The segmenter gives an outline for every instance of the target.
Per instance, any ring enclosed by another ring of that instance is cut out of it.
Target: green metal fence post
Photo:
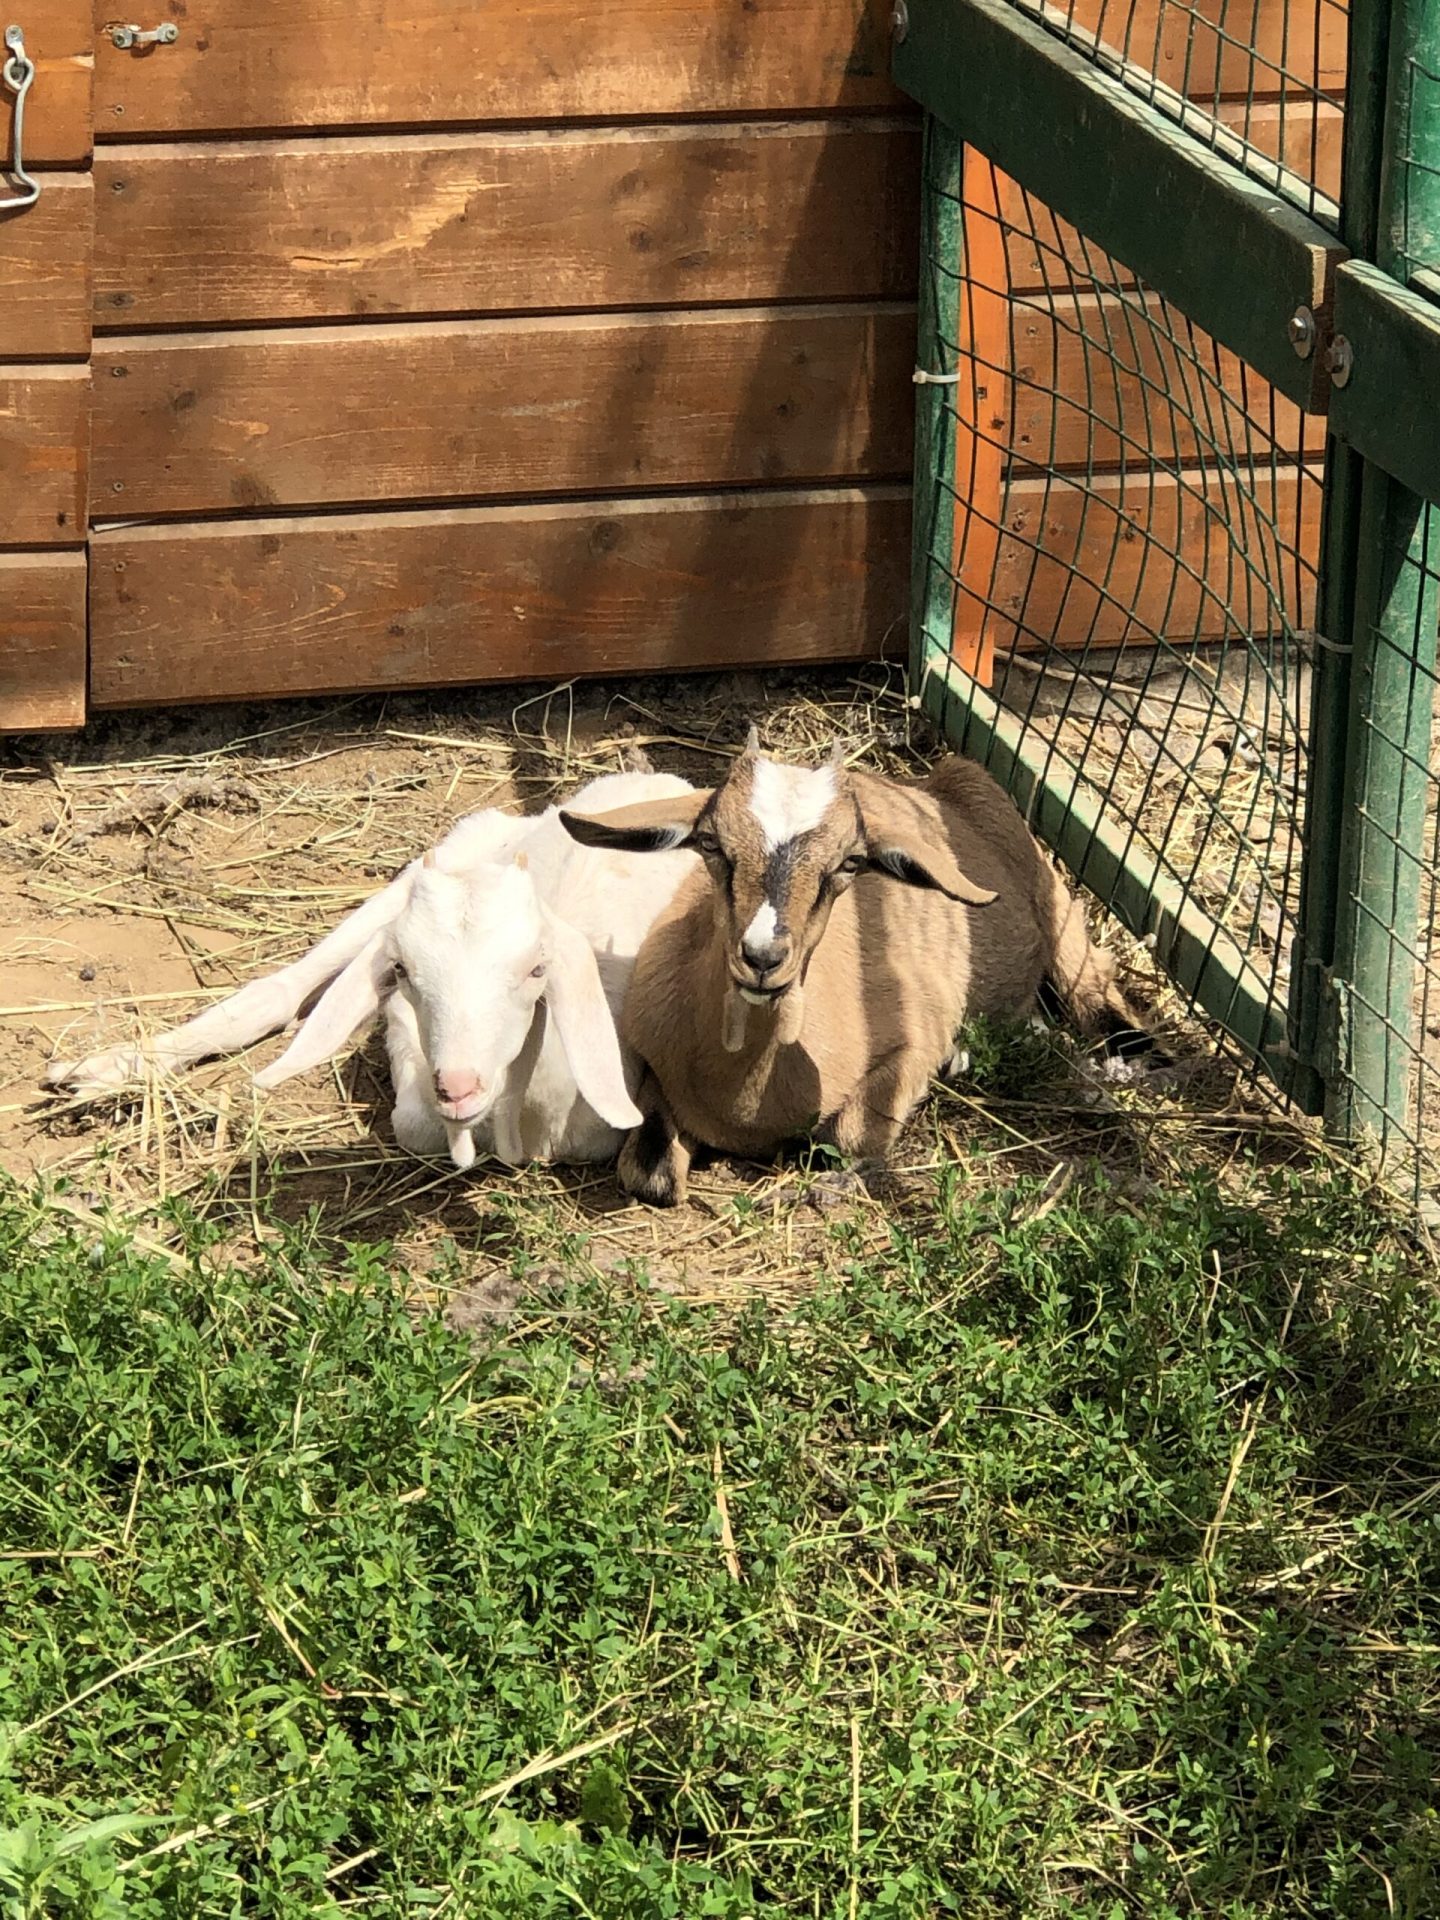
[[[1289,1020],[1292,1061],[1285,1088],[1306,1111],[1319,1112],[1337,1068],[1332,989],[1341,889],[1339,857],[1345,817],[1353,801],[1347,764],[1352,679],[1350,653],[1364,463],[1351,447],[1333,435],[1328,438],[1317,616],[1318,643],[1312,668],[1301,894],[1291,976]],[[1339,237],[1354,258],[1375,258],[1382,168],[1390,0],[1352,0],[1349,16],[1346,103]]]
[[[1437,634],[1437,589],[1424,560],[1440,551],[1440,513],[1378,468],[1365,464],[1355,519],[1351,684],[1344,819],[1340,841],[1334,960],[1336,1052],[1327,1092],[1326,1123],[1343,1139],[1407,1140],[1414,1044],[1414,1010]],[[1415,263],[1409,250],[1419,234],[1440,232],[1440,174],[1415,160],[1440,151],[1440,92],[1428,97],[1412,84],[1420,61],[1440,43],[1440,0],[1365,0],[1362,19],[1383,8],[1388,17],[1388,56],[1373,69],[1387,75],[1372,255],[1376,265],[1403,285]]]
[[[1403,284],[1440,268],[1440,0],[1393,0],[1388,69],[1388,138],[1385,144],[1381,193],[1378,263]]]
[[[1435,511],[1376,467],[1367,466],[1362,493],[1354,624],[1353,697],[1349,741],[1349,805],[1340,847],[1340,896],[1335,963],[1339,1055],[1326,1106],[1328,1124],[1342,1138],[1408,1139],[1409,1082],[1415,1054],[1413,1017],[1436,653],[1438,591],[1422,565],[1425,552],[1440,551],[1430,524]]]
[[[939,648],[947,653],[951,616],[953,537],[948,530],[941,545],[941,528],[953,529],[953,500],[947,484],[953,482],[954,442],[950,386],[934,382],[917,382],[912,539],[910,675],[912,688],[922,688],[931,656]],[[957,309],[963,247],[962,194],[963,142],[933,115],[927,115],[924,130],[921,259],[917,322],[916,369],[949,374],[956,369],[940,316]]]

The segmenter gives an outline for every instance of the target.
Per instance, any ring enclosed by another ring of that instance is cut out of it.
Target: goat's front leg
[[[387,1004],[387,1044],[395,1099],[391,1119],[396,1141],[403,1151],[425,1158],[443,1157],[450,1150],[447,1130],[431,1100],[431,1079],[414,1011],[403,992],[396,991]]]
[[[685,1201],[694,1142],[682,1133],[653,1074],[647,1067],[635,1100],[644,1117],[641,1124],[629,1134],[619,1155],[618,1174],[622,1191],[656,1206],[679,1206]]]
[[[888,1160],[909,1117],[925,1093],[931,1077],[932,1064],[911,1048],[901,1047],[889,1053],[871,1067],[833,1117],[827,1129],[837,1149],[861,1171],[882,1167]]]
[[[77,1063],[54,1061],[45,1070],[46,1083],[63,1091],[90,1095],[115,1090],[144,1079],[148,1066],[169,1073],[202,1058],[248,1046],[287,1025],[307,1002],[359,955],[374,935],[393,921],[407,897],[413,877],[408,867],[396,880],[358,908],[303,956],[272,974],[258,978],[185,1023],[154,1036],[143,1049],[124,1047],[99,1052]]]

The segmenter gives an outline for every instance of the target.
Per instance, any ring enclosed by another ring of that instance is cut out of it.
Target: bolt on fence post
[[[1346,1140],[1410,1141],[1411,1078],[1417,1055],[1414,1013],[1440,595],[1432,558],[1440,555],[1440,510],[1411,493],[1378,467],[1363,462],[1355,538],[1350,707],[1333,960],[1337,1054],[1327,1073],[1326,1118],[1331,1131]],[[1440,92],[1429,96],[1414,83],[1440,33],[1440,0],[1368,0],[1386,6],[1389,33],[1373,259],[1403,285],[1416,263],[1411,250],[1418,235],[1440,236],[1440,174],[1416,162],[1426,153],[1440,154]],[[1375,395],[1375,405],[1393,404],[1391,395]]]

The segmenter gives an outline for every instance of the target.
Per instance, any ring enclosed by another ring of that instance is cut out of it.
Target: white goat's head
[[[809,958],[825,932],[834,903],[860,873],[873,872],[974,905],[986,905],[996,896],[966,879],[949,848],[902,786],[874,776],[858,779],[846,771],[838,751],[818,770],[794,767],[760,757],[755,731],[719,787],[588,816],[562,811],[564,826],[581,843],[644,852],[691,846],[703,856],[712,879],[717,926],[734,986],[752,1003],[774,1003],[803,977]]]
[[[391,964],[396,985],[411,1003],[432,1077],[435,1103],[443,1118],[460,1122],[484,1119],[492,1108],[509,1066],[518,1058],[530,1032],[551,965],[555,943],[527,872],[513,866],[473,868],[457,875],[426,866],[415,876],[409,900],[390,931]]]
[[[614,1024],[590,943],[541,900],[521,854],[510,864],[478,862],[453,873],[436,864],[433,851],[408,871],[409,884],[393,917],[326,988],[283,1056],[255,1077],[267,1089],[337,1054],[392,990],[404,993],[414,1010],[438,1115],[450,1127],[469,1127],[488,1119],[516,1071],[527,1075],[535,1056],[528,1046],[543,997],[581,1096],[612,1126],[629,1127],[641,1119],[627,1092]]]

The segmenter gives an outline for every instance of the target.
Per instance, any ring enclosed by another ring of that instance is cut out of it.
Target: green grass
[[[1326,1170],[1120,1194],[1082,1169],[1061,1192],[937,1181],[933,1210],[796,1312],[716,1321],[636,1285],[577,1284],[483,1349],[410,1312],[384,1248],[329,1249],[312,1225],[238,1271],[193,1222],[179,1263],[88,1236],[38,1192],[0,1193],[0,1914],[634,1916],[1073,1916],[1432,1915],[1440,1911],[1440,1823],[1433,1790],[1440,1688],[1440,1315],[1429,1274],[1369,1198]]]

